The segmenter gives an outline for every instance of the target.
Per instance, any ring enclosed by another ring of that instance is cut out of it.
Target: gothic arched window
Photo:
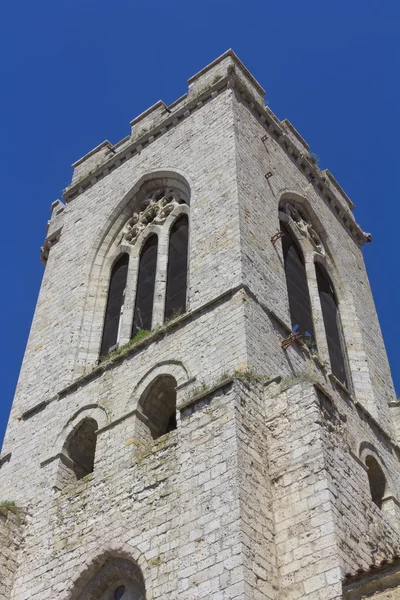
[[[167,277],[165,312],[165,319],[168,319],[186,311],[187,280],[188,260],[188,218],[186,214],[182,214],[175,222],[171,228],[169,242]]]
[[[93,472],[96,446],[96,432],[98,428],[97,422],[92,418],[85,418],[79,424],[71,433],[67,439],[64,448],[64,452],[69,460],[67,466],[70,472],[74,474],[75,478],[78,480]]]
[[[282,240],[282,245],[287,288],[292,328],[307,337],[313,340],[314,335],[311,304],[303,255],[291,233],[284,223],[280,222],[280,229],[283,233]]]
[[[153,234],[146,241],[141,251],[139,262],[139,266],[135,306],[132,333],[133,338],[139,331],[146,330],[151,330],[152,326],[153,307],[155,286],[157,261],[158,243],[158,239],[157,235]]]
[[[128,269],[129,258],[128,254],[124,253],[119,258],[114,264],[112,268],[109,287],[106,311],[103,332],[100,355],[102,357],[108,354],[118,342],[120,324],[124,301]]]
[[[384,474],[377,460],[373,456],[369,455],[366,458],[365,463],[368,469],[367,473],[368,477],[372,501],[380,508],[382,508],[382,504],[386,489],[386,479]]]
[[[318,288],[329,354],[332,372],[335,377],[344,384],[347,385],[346,362],[342,339],[342,330],[340,316],[335,292],[332,283],[325,270],[319,263],[315,263]]]

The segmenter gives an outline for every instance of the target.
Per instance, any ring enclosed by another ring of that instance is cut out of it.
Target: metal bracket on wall
[[[286,349],[292,345],[293,343],[302,338],[302,334],[300,333],[291,333],[287,338],[281,341],[281,348]]]
[[[275,244],[279,239],[283,237],[284,233],[285,232],[279,231],[277,233],[273,235],[270,239],[271,239],[272,244]]]

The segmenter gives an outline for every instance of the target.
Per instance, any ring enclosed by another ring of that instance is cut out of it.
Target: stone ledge
[[[229,377],[219,382],[216,383],[209,388],[205,389],[192,397],[188,399],[179,406],[178,405],[178,410],[183,413],[190,408],[194,408],[190,413],[182,415],[184,419],[195,411],[195,407],[205,399],[212,395],[216,392],[225,387],[231,386],[236,378],[234,377]],[[209,401],[207,404],[211,401],[211,397]]]

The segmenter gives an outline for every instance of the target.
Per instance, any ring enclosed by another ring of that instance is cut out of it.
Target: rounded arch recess
[[[146,590],[146,583],[149,579],[147,565],[142,555],[128,544],[124,544],[124,547],[115,550],[105,549],[102,553],[98,548],[95,556],[86,561],[86,566],[82,573],[78,576],[67,591],[66,600],[114,600],[114,592],[122,586],[127,588],[126,600],[152,600],[151,590]]]
[[[145,393],[156,379],[163,376],[170,376],[174,378],[178,387],[189,381],[192,378],[188,367],[178,360],[169,360],[157,363],[143,376],[135,387],[125,407],[126,412],[138,408],[141,399]]]

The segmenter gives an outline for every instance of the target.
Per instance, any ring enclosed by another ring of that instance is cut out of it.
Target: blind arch
[[[186,311],[187,282],[188,260],[188,215],[182,214],[174,223],[171,229],[169,239],[167,277],[166,294],[165,311],[164,318],[168,319]]]
[[[151,330],[152,324],[154,297],[156,277],[158,245],[158,235],[152,234],[146,241],[140,253],[138,274],[136,296],[135,307],[131,337],[134,337],[139,331],[146,330]]]
[[[128,270],[129,258],[128,253],[123,253],[114,264],[111,271],[106,310],[100,354],[101,358],[107,355],[118,342],[119,331],[121,315],[123,308]]]

